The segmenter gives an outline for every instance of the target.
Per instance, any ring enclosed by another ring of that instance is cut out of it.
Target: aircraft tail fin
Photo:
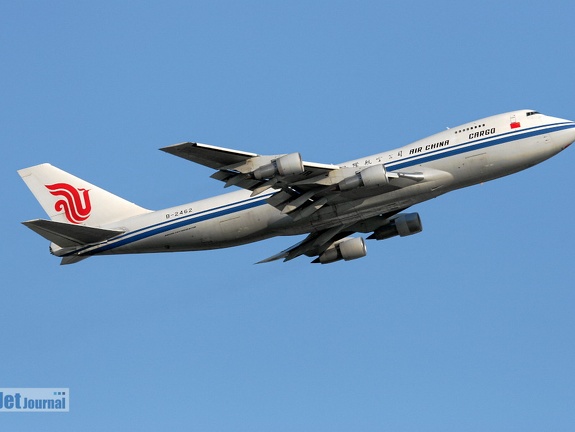
[[[115,195],[49,164],[46,163],[19,170],[19,174],[46,212],[52,221],[76,225],[87,225],[91,227],[97,227],[149,212],[150,211]],[[38,232],[38,225],[28,226]],[[41,226],[45,233],[46,226]]]

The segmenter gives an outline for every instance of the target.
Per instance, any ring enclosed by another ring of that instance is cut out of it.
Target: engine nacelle
[[[322,254],[317,259],[312,262],[314,263],[329,264],[343,259],[343,260],[348,261],[366,256],[367,252],[365,241],[362,237],[358,237],[356,238],[347,238],[333,244]]]
[[[359,187],[372,187],[385,185],[389,182],[384,165],[380,164],[378,165],[371,166],[359,172],[355,175],[341,181],[338,185],[341,191],[350,190]]]
[[[423,228],[420,217],[418,213],[408,213],[404,214],[400,214],[389,223],[377,229],[368,239],[384,240],[398,235],[403,237],[415,234],[421,232]]]
[[[294,153],[282,156],[272,161],[270,164],[264,165],[258,168],[253,172],[253,176],[257,179],[269,178],[279,174],[281,176],[288,176],[303,173],[304,171],[303,162],[300,153]]]

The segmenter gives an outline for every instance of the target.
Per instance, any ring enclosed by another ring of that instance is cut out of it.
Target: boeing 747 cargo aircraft
[[[190,142],[165,147],[160,150],[216,170],[211,177],[240,190],[199,201],[152,212],[46,163],[18,171],[20,175],[50,218],[30,220],[22,223],[50,241],[50,253],[62,258],[61,264],[70,264],[95,255],[206,250],[240,245],[278,236],[308,235],[302,241],[275,255],[261,261],[290,260],[303,255],[314,258],[312,262],[325,264],[364,257],[367,251],[363,233],[368,239],[381,240],[396,236],[408,236],[423,231],[419,213],[405,213],[408,208],[451,191],[508,175],[533,166],[559,153],[575,141],[575,123],[531,110],[520,110],[481,119],[449,129],[399,148],[337,164],[305,162],[298,153],[269,156]]]

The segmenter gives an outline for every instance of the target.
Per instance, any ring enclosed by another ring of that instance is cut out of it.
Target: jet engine
[[[387,224],[375,230],[374,232],[368,239],[384,240],[398,235],[403,237],[415,234],[421,232],[423,228],[420,217],[418,213],[407,213],[398,215]]]
[[[385,167],[381,164],[377,165],[371,166],[359,172],[355,175],[345,179],[338,183],[339,188],[342,192],[348,190],[363,186],[368,187],[382,186],[388,183],[388,179]]]
[[[270,178],[276,175],[284,176],[288,176],[303,173],[304,169],[302,159],[300,153],[292,153],[280,157],[274,160],[269,164],[264,165],[258,168],[253,172],[253,176],[258,180],[266,178]]]
[[[360,237],[354,238],[349,237],[332,244],[329,248],[316,259],[313,263],[327,264],[342,260],[348,261],[366,256],[367,252],[366,244],[364,239]]]

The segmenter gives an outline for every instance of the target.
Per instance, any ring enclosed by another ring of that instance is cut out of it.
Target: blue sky
[[[252,265],[300,239],[281,238],[222,251],[94,258],[63,268],[48,252],[48,243],[19,223],[45,215],[15,170],[47,161],[147,208],[158,209],[223,193],[222,184],[209,178],[210,170],[158,151],[159,147],[190,140],[266,154],[299,152],[309,161],[335,163],[397,147],[460,123],[515,109],[531,108],[559,117],[574,119],[573,2],[373,2],[311,1],[0,2],[1,161],[4,240],[1,245],[2,273],[0,387],[70,387],[72,408],[68,414],[0,414],[1,430],[36,431],[118,430],[279,431],[391,430],[396,431],[572,430],[575,420],[575,288],[572,180],[573,149],[520,174],[452,193],[412,208],[421,214],[425,230],[417,236],[369,243],[366,259],[326,266],[310,265],[305,258],[282,264]]]

